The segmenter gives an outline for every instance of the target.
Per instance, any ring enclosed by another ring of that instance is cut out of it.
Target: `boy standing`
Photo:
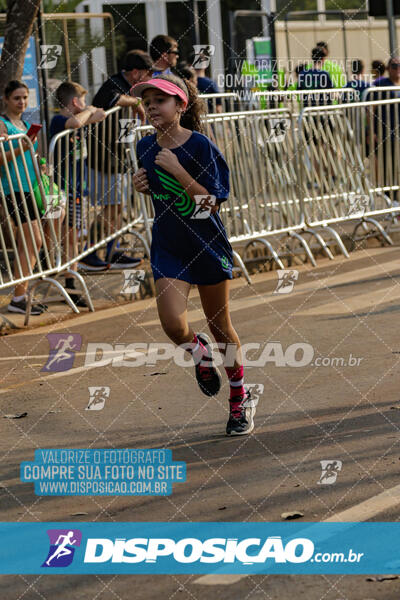
[[[67,129],[80,129],[80,131],[68,140],[64,137],[61,143],[55,146],[55,166],[54,179],[56,184],[68,194],[68,246],[67,257],[77,253],[76,231],[81,229],[82,202],[87,193],[87,160],[86,131],[83,127],[88,124],[103,121],[105,117],[105,113],[103,109],[92,106],[87,106],[85,100],[87,90],[77,83],[68,81],[63,83],[56,89],[56,98],[60,108],[60,113],[54,116],[50,125],[50,138]],[[108,265],[93,252],[89,260],[92,270],[105,270]],[[71,298],[77,306],[83,307],[87,306],[85,301],[79,294],[70,294]],[[74,288],[74,278],[66,278],[67,288]],[[72,270],[77,271],[77,262],[70,266]],[[89,257],[84,257],[81,262],[86,263]]]

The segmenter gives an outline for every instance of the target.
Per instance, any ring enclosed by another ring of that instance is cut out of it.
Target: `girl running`
[[[217,395],[221,386],[221,376],[213,361],[210,337],[203,333],[195,333],[187,322],[187,301],[191,285],[197,284],[208,326],[217,343],[223,345],[224,363],[230,386],[230,411],[226,431],[227,435],[241,435],[250,433],[254,426],[253,419],[254,409],[250,407],[250,392],[244,388],[243,369],[239,338],[231,322],[228,305],[229,299],[229,281],[232,277],[233,252],[218,212],[220,203],[227,199],[229,192],[229,169],[220,151],[201,131],[201,116],[203,105],[193,84],[172,75],[160,75],[146,82],[135,85],[130,93],[142,99],[147,118],[156,130],[155,134],[147,136],[138,142],[136,150],[140,168],[132,178],[137,192],[151,194],[155,212],[151,250],[151,264],[155,282],[159,317],[165,333],[176,345],[182,345],[192,354],[196,367],[196,377],[201,391],[208,396]],[[204,199],[210,196],[207,210],[202,210]]]

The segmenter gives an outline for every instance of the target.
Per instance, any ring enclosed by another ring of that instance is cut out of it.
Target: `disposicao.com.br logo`
[[[270,536],[266,538],[247,538],[242,540],[231,538],[211,538],[203,540],[191,537],[176,540],[169,538],[119,538],[115,539],[93,538],[88,539],[84,557],[84,563],[155,563],[168,557],[178,564],[192,564],[196,563],[217,564],[234,564],[248,565],[268,563],[285,564],[296,564],[309,562],[324,563],[348,563],[360,562],[363,554],[355,552],[351,549],[347,552],[315,552],[314,542],[307,538],[295,538],[284,543],[281,536]]]
[[[293,539],[284,545],[280,536],[272,536],[263,541],[260,537],[240,540],[229,538],[211,538],[204,540],[196,538],[184,538],[177,541],[170,538],[164,538],[98,539],[94,538],[87,540],[84,563],[103,563],[109,561],[116,563],[155,563],[161,558],[172,557],[175,562],[185,564],[198,562],[203,563],[233,563],[237,561],[246,564],[263,563],[269,559],[279,563],[291,562],[298,563],[309,561],[314,553],[314,545],[311,540],[304,538]]]
[[[0,534],[3,544],[0,548],[0,574],[48,574],[58,572],[69,574],[178,574],[183,573],[280,574],[327,574],[398,573],[398,541],[400,534],[400,523],[386,522],[368,523],[338,522],[309,523],[233,522],[79,522],[79,531],[74,523],[65,522],[39,523],[0,523]],[[21,548],[24,548],[24,561],[21,560]]]

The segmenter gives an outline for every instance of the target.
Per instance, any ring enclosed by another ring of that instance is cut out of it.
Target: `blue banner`
[[[210,523],[173,523],[169,522],[133,523],[49,523],[0,523],[1,548],[0,553],[0,574],[7,574],[259,574],[343,574],[400,573],[400,523]]]

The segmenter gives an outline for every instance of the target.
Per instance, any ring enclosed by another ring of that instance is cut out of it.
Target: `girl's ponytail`
[[[201,119],[203,115],[207,114],[207,109],[203,100],[199,97],[197,89],[193,82],[186,80],[185,83],[188,90],[188,95],[189,101],[186,109],[181,118],[180,124],[185,128],[202,133],[204,133],[204,128]]]
[[[161,75],[157,76],[157,79],[164,79],[173,83],[182,89],[188,97],[188,104],[181,118],[180,123],[182,127],[203,133],[204,129],[201,120],[203,115],[207,114],[207,108],[203,100],[199,96],[196,86],[191,81],[187,80],[184,81],[176,75],[168,74],[166,75]]]

